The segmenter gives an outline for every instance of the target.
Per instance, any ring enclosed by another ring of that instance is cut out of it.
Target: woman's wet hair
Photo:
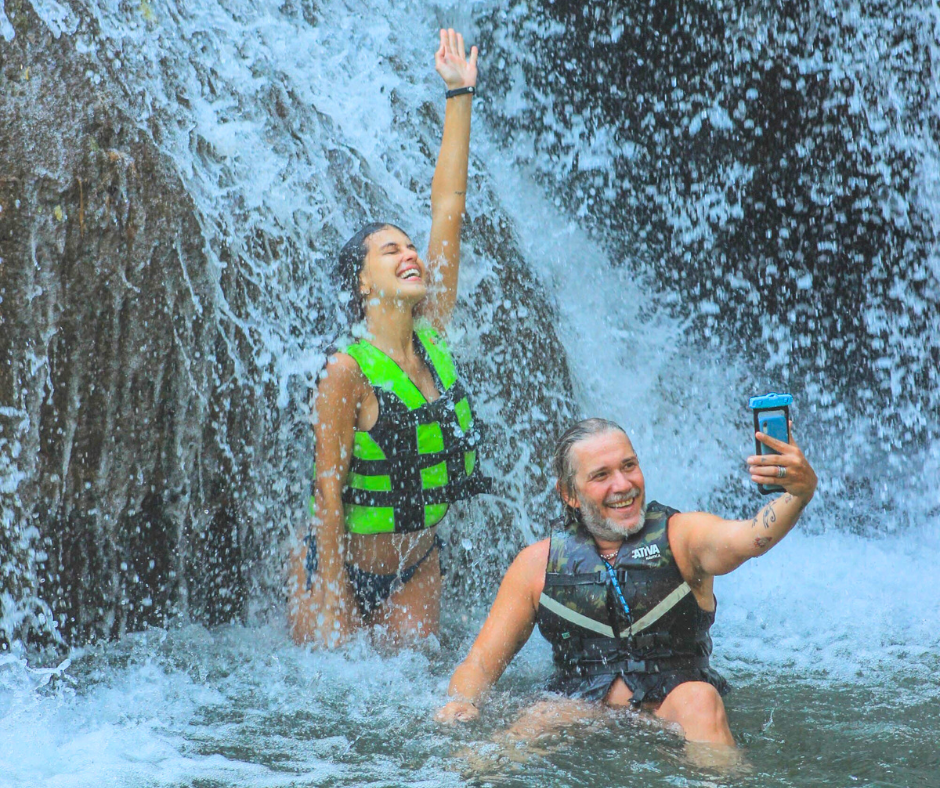
[[[615,422],[601,418],[590,418],[578,422],[567,429],[557,440],[553,456],[553,470],[560,487],[568,496],[577,496],[577,490],[574,481],[577,470],[573,461],[572,452],[574,445],[589,437],[614,431],[620,432],[626,435],[625,430]],[[565,502],[566,518],[577,517],[577,511]]]
[[[405,231],[393,224],[386,222],[372,222],[363,227],[342,246],[338,258],[338,271],[342,296],[346,298],[344,307],[351,326],[365,319],[365,312],[363,299],[360,293],[360,276],[368,251],[367,241],[370,236],[383,229],[395,229],[406,235]]]

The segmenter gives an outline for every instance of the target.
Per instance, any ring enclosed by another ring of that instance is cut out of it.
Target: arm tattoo
[[[777,519],[776,513],[774,508],[775,500],[766,506],[763,511],[763,525],[765,529],[769,529],[773,523],[775,523]]]
[[[801,500],[799,502],[798,514],[802,513],[802,512],[806,507],[809,501]],[[793,501],[795,496],[789,493],[783,499],[784,504],[788,504]]]

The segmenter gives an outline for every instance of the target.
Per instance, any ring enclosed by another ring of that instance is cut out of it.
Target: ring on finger
[[[787,471],[786,467],[782,466],[777,466],[777,477],[780,478],[784,478],[786,475]]]

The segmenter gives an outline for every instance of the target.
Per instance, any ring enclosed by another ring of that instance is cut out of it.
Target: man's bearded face
[[[646,505],[644,500],[640,512],[639,519],[633,523],[623,524],[611,518],[604,517],[600,509],[590,499],[579,494],[581,519],[586,529],[596,538],[608,541],[617,541],[626,537],[640,532],[645,525]],[[605,505],[615,505],[628,497],[629,493],[617,493],[610,496]]]

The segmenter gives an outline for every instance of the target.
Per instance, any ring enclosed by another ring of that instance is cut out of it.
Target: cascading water
[[[27,614],[19,601],[4,616],[13,637],[117,635],[178,611],[208,624],[249,614],[253,606],[278,606],[285,537],[304,524],[312,456],[305,398],[330,342],[341,329],[328,259],[365,218],[389,217],[427,237],[427,192],[438,144],[439,94],[423,64],[423,45],[396,35],[383,11],[335,9],[335,25],[317,22],[324,9],[286,7],[276,16],[249,3],[206,9],[134,7],[105,4],[78,10],[39,2],[12,15],[25,29],[67,48],[70,56],[41,69],[45,56],[28,35],[17,36],[15,107],[38,127],[8,200],[21,246],[4,255],[37,263],[9,274],[11,291],[35,309],[11,337],[10,445],[34,471],[19,481],[7,532],[19,548],[16,577],[35,577],[29,591],[56,612]],[[480,524],[499,522],[500,539],[519,545],[512,502],[526,499],[544,513],[549,485],[545,476],[510,472],[531,462],[541,468],[550,448],[533,437],[568,416],[572,407],[565,360],[550,325],[551,313],[512,240],[503,212],[478,168],[474,170],[476,212],[467,229],[465,302],[480,319],[457,325],[456,344],[478,386],[479,409],[498,446],[507,495],[480,508]],[[84,120],[59,139],[48,139],[56,108]],[[99,288],[67,279],[78,265],[98,272]],[[26,177],[30,166],[51,173],[35,184]],[[544,359],[536,376],[526,374],[529,357]],[[58,154],[54,163],[41,159],[47,144]],[[183,227],[164,227],[165,213]]]
[[[848,5],[820,2],[812,13],[701,2],[674,16],[630,5],[483,3],[464,10],[405,2],[327,2],[97,3],[7,0],[0,8],[0,138],[4,143],[0,198],[2,573],[0,581],[0,773],[13,784],[246,785],[708,785],[713,778],[687,765],[674,738],[620,715],[525,751],[491,741],[538,693],[550,659],[536,635],[497,688],[480,725],[445,731],[430,720],[515,548],[543,534],[553,503],[546,468],[552,434],[578,413],[614,416],[634,435],[653,499],[739,516],[759,505],[740,464],[749,451],[747,395],[786,385],[797,394],[796,429],[823,482],[803,524],[777,549],[717,582],[716,664],[737,689],[727,700],[732,726],[754,767],[742,785],[935,785],[940,602],[932,591],[938,523],[937,315],[935,49],[936,9],[911,3],[879,18]],[[490,445],[489,471],[505,479],[496,496],[463,508],[444,531],[452,562],[441,649],[382,656],[363,640],[336,654],[305,651],[285,638],[279,577],[288,536],[304,522],[310,451],[306,391],[338,326],[329,257],[365,218],[388,217],[427,239],[427,199],[443,102],[430,59],[438,24],[474,27],[486,46],[474,127],[467,240],[453,344],[472,384]]]

